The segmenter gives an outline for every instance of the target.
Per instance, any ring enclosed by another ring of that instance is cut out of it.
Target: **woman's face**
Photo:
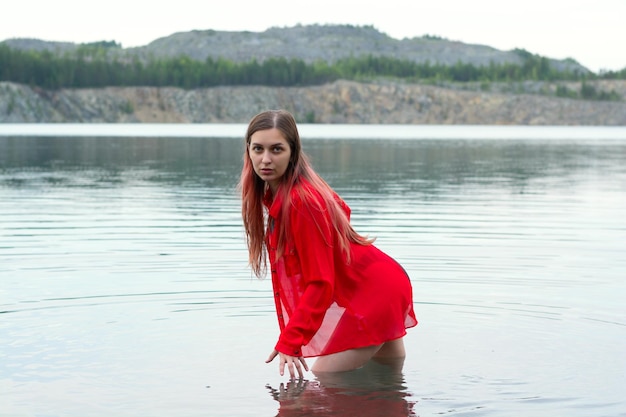
[[[289,165],[291,154],[291,149],[287,141],[278,129],[272,128],[273,129],[261,130],[251,135],[248,151],[255,173],[262,179],[268,183],[273,193],[277,189]]]

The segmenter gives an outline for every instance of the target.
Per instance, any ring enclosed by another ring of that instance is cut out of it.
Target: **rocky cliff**
[[[500,124],[523,125],[626,125],[626,81],[596,81],[594,86],[603,91],[614,91],[621,97],[621,101],[597,101],[560,98],[544,94],[524,94],[493,91],[474,91],[425,85],[387,82],[363,83],[340,81],[327,85],[311,87],[274,88],[266,87],[221,87],[193,90],[145,87],[63,90],[49,91],[7,82],[0,83],[0,123],[70,122],[79,123],[138,123],[142,122],[165,123],[246,123],[254,114],[265,109],[284,108],[294,113],[299,122],[323,123],[420,124]],[[540,90],[544,91],[555,86],[542,85]]]

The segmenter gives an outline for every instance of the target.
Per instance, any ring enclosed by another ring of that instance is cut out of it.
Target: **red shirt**
[[[291,190],[291,203],[289,207],[290,231],[282,256],[277,260],[277,234],[283,202],[279,197],[272,201],[269,190],[264,201],[269,210],[266,241],[269,257],[276,308],[281,334],[274,349],[288,355],[309,357],[329,354],[351,349],[379,344],[404,336],[407,328],[417,324],[413,310],[411,283],[403,268],[394,260],[372,245],[351,244],[351,259],[349,263],[341,249],[335,232],[328,217],[324,201],[308,182],[302,181]],[[305,187],[310,191],[311,199],[302,199],[295,187]],[[347,216],[351,215],[349,207],[337,197]]]

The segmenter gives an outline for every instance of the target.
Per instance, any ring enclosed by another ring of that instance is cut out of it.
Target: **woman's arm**
[[[282,332],[276,347],[276,351],[295,356],[302,356],[301,347],[309,342],[321,326],[325,315],[333,300],[335,274],[333,242],[333,229],[327,212],[324,206],[315,202],[303,202],[297,201],[291,209],[290,218],[290,238],[294,243],[304,285],[304,291],[296,308]]]

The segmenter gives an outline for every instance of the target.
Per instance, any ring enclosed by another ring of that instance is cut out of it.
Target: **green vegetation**
[[[188,89],[228,85],[305,86],[322,84],[342,79],[363,81],[384,78],[402,79],[411,82],[441,83],[446,82],[479,82],[485,91],[494,82],[547,81],[579,81],[583,83],[579,92],[569,90],[565,87],[558,87],[557,96],[605,100],[616,99],[616,94],[597,91],[584,81],[600,78],[613,79],[626,79],[626,70],[604,73],[600,75],[570,71],[558,71],[551,67],[548,59],[520,49],[514,51],[522,58],[522,64],[491,64],[487,66],[480,66],[459,62],[454,65],[419,63],[386,57],[367,56],[344,59],[331,64],[322,61],[310,64],[298,59],[273,58],[260,62],[253,60],[242,63],[210,58],[203,62],[186,57],[141,59],[118,54],[122,46],[114,42],[98,42],[79,46],[74,52],[59,55],[46,51],[25,51],[13,49],[4,44],[0,44],[0,81],[10,81],[48,89],[71,88],[94,88],[110,86],[170,86]]]
[[[556,88],[556,96],[560,97],[578,99],[612,101],[619,101],[621,98],[617,92],[613,91],[608,92],[606,91],[600,91],[595,87],[583,81],[581,82],[579,90],[572,89],[564,85],[558,85]]]
[[[599,91],[592,85],[582,82],[579,93],[580,97],[584,99],[591,100],[605,100],[616,101],[620,100],[619,94],[614,91],[609,92],[603,91]]]
[[[600,78],[605,79],[618,79],[622,80],[626,79],[626,68],[623,69],[618,71],[607,71],[603,72],[600,74]]]
[[[437,41],[442,40],[446,40],[448,39],[437,35],[432,35],[426,34],[422,36],[422,39],[429,40],[435,40]]]
[[[133,104],[129,101],[126,101],[120,105],[120,110],[124,113],[129,114],[133,114],[134,112],[134,108]]]

